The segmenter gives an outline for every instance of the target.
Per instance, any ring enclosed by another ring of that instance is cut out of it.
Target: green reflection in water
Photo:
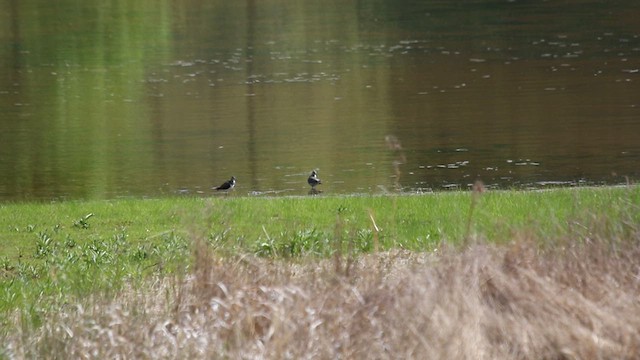
[[[149,59],[160,62],[170,49],[170,27],[168,2],[147,1],[77,2],[30,2],[13,1],[5,3],[3,23],[12,24],[3,33],[4,52],[3,59],[12,59],[13,71],[1,80],[6,93],[1,97],[5,129],[1,148],[8,164],[3,166],[13,173],[2,192],[37,197],[53,194],[75,197],[102,197],[111,191],[114,183],[134,174],[126,174],[130,169],[149,162],[149,152],[139,151],[140,144],[149,143],[149,123],[142,120],[148,117],[148,109],[144,102],[144,80]]]
[[[238,179],[236,195],[254,192],[307,194],[306,177],[318,167],[326,193],[378,192],[399,185],[405,190],[438,189],[452,184],[463,187],[478,177],[501,187],[540,181],[620,181],[621,176],[639,174],[634,160],[640,159],[637,65],[640,55],[637,2],[528,2],[302,1],[109,1],[42,3],[10,0],[0,4],[0,61],[9,71],[0,73],[0,172],[0,199],[67,197],[100,198],[170,194],[180,192],[210,194],[210,188],[235,175]],[[388,135],[403,149],[389,150]]]

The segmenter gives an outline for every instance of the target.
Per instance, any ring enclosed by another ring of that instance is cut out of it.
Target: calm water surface
[[[211,188],[235,175],[239,182],[233,195],[307,195],[306,178],[312,169],[318,169],[325,194],[437,191],[452,188],[465,188],[477,179],[497,188],[592,184],[618,184],[640,178],[640,1],[307,1],[136,1],[32,2],[6,0],[0,7],[0,200],[67,199],[211,195]]]

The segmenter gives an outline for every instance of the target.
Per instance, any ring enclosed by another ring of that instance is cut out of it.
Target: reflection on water
[[[402,190],[401,181],[402,172],[400,166],[406,163],[407,159],[403,150],[400,142],[396,136],[392,135],[385,136],[385,141],[388,148],[393,154],[394,158],[391,162],[395,179],[394,180],[394,186],[396,190]]]
[[[309,168],[321,170],[324,194],[432,191],[468,187],[480,178],[487,187],[539,187],[585,184],[615,184],[638,179],[640,152],[640,64],[640,4],[635,1],[493,2],[414,2],[400,1],[283,3],[274,1],[138,1],[120,6],[94,1],[70,4],[36,3],[9,0],[0,5],[0,62],[6,70],[0,73],[0,199],[107,198],[124,196],[215,195],[211,188],[235,175],[239,181],[230,196],[306,195]]]

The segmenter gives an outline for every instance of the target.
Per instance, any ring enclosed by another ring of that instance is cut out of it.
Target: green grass
[[[415,250],[429,250],[443,241],[458,243],[468,235],[478,234],[491,241],[505,241],[513,231],[534,231],[539,237],[556,236],[561,232],[587,226],[582,223],[595,214],[604,219],[609,218],[617,220],[632,207],[640,203],[640,191],[638,187],[624,188],[591,188],[528,192],[520,191],[499,191],[483,193],[479,198],[469,222],[472,196],[466,192],[447,192],[424,195],[390,196],[255,198],[245,197],[209,198],[177,198],[47,203],[20,203],[0,205],[0,252],[5,263],[38,263],[43,254],[36,256],[40,247],[52,244],[84,245],[97,242],[131,248],[162,246],[169,237],[186,240],[194,235],[204,237],[222,251],[261,252],[271,248],[270,255],[305,255],[306,251],[326,255],[332,251],[332,241],[340,236],[358,241],[363,251],[372,250],[372,240],[376,234],[381,249],[399,247]],[[275,251],[289,246],[301,248],[298,252]],[[380,231],[374,230],[372,217]]]
[[[541,246],[560,249],[564,238],[577,242],[606,237],[612,245],[619,239],[634,239],[640,222],[640,186],[559,189],[547,191],[492,191],[484,193],[446,192],[422,195],[407,195],[340,197],[324,196],[306,197],[254,198],[234,195],[222,198],[167,198],[146,200],[136,199],[50,203],[16,203],[0,204],[0,335],[15,326],[17,313],[25,333],[38,328],[53,311],[89,296],[116,299],[123,288],[148,283],[149,279],[189,275],[197,265],[193,262],[204,244],[224,259],[249,254],[268,259],[294,259],[293,263],[347,254],[351,257],[377,250],[402,249],[425,253],[438,249],[444,244],[467,245],[473,242],[507,243],[525,238],[532,239]]]
[[[443,243],[460,244],[468,238],[480,238],[495,242],[508,242],[516,232],[528,232],[539,239],[562,237],[563,233],[589,232],[594,224],[622,234],[626,224],[637,222],[640,191],[638,187],[608,188],[559,189],[550,191],[495,191],[479,194],[474,208],[470,192],[446,192],[423,195],[337,197],[324,196],[304,197],[258,198],[234,196],[219,198],[169,198],[142,200],[135,199],[50,203],[0,204],[0,309],[7,309],[46,295],[86,294],[98,289],[117,289],[121,280],[143,278],[146,274],[184,270],[190,261],[190,245],[194,238],[203,239],[224,256],[249,253],[270,257],[330,256],[335,253],[358,253],[397,248],[429,252]]]

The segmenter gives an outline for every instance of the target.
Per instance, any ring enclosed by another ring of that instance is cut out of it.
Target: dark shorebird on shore
[[[317,185],[322,184],[321,180],[318,178],[316,169],[315,171],[314,169],[311,174],[308,178],[308,183],[314,190]]]
[[[235,175],[234,177],[233,175],[230,179],[219,186],[214,188],[216,190],[230,190],[234,188],[236,181]]]

